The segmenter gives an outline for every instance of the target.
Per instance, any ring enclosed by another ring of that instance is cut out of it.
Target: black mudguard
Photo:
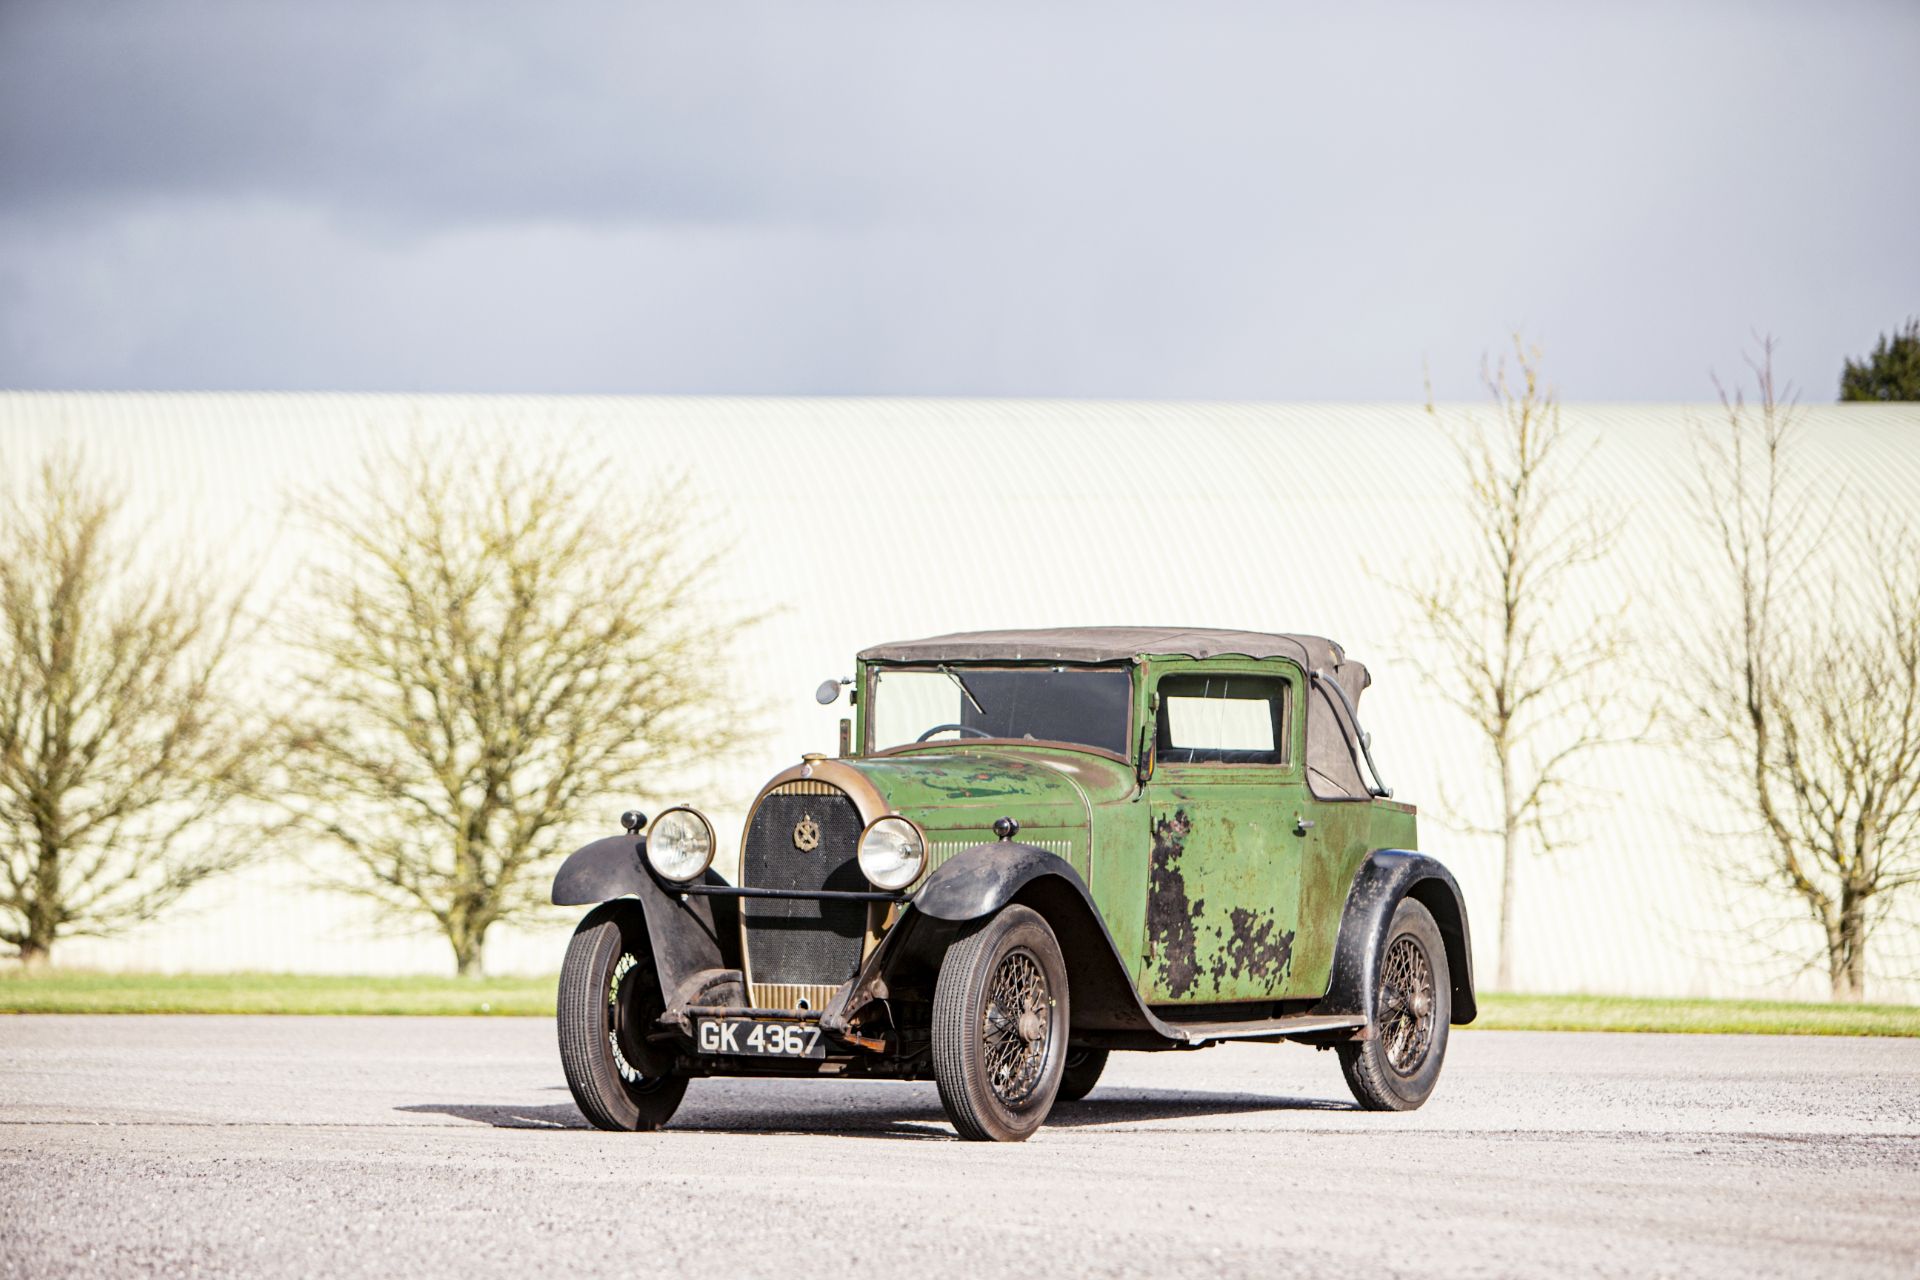
[[[861,969],[859,976],[827,1011],[825,1022],[842,1022],[862,1004],[886,989],[886,982],[900,964],[938,961],[928,948],[941,949],[968,924],[987,918],[1009,904],[1025,905],[1045,917],[1060,943],[1068,971],[1072,1028],[1076,1031],[1134,1032],[1173,1045],[1178,1036],[1140,1002],[1126,966],[1082,878],[1069,862],[1050,852],[1030,845],[1003,842],[977,846],[953,856],[932,874]]]
[[[1379,954],[1394,913],[1402,899],[1411,896],[1428,908],[1441,932],[1451,978],[1453,1024],[1471,1023],[1477,1016],[1467,912],[1457,882],[1442,863],[1418,852],[1386,849],[1372,852],[1357,872],[1344,909],[1328,991],[1312,1012],[1328,1014],[1361,1014],[1373,1023]]]
[[[644,917],[663,994],[671,997],[685,981],[702,971],[740,969],[738,916],[735,898],[676,894],[656,880],[644,864],[645,839],[622,835],[594,841],[570,854],[555,876],[551,900],[558,905],[590,905],[625,899],[634,900]],[[727,882],[709,869],[704,882],[721,886]]]

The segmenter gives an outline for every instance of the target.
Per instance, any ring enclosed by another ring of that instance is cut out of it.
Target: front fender
[[[701,970],[740,969],[738,911],[733,898],[676,894],[656,880],[646,867],[644,838],[618,835],[593,842],[571,853],[556,874],[550,896],[556,905],[582,905],[633,899],[643,914],[663,994],[671,995],[683,982]],[[710,869],[704,882],[718,886],[727,883]]]
[[[1440,929],[1450,972],[1453,1024],[1471,1023],[1477,1015],[1467,914],[1459,886],[1445,866],[1429,856],[1412,851],[1385,849],[1371,852],[1355,876],[1344,910],[1328,990],[1313,1012],[1329,1014],[1360,1013],[1373,1023],[1379,955],[1396,908],[1409,895],[1428,908]]]
[[[937,969],[940,951],[966,926],[1017,902],[1038,912],[1057,936],[1068,970],[1072,1024],[1075,1031],[1128,1033],[1145,1039],[1131,1047],[1165,1047],[1181,1042],[1178,1034],[1145,1007],[1104,921],[1079,873],[1058,855],[1030,845],[1002,842],[980,845],[957,854],[936,869],[906,907],[885,940],[827,1013],[825,1021],[843,1023],[892,979],[899,966],[931,963]]]
[[[1012,901],[1025,886],[1041,876],[1058,876],[1075,886],[1090,909],[1093,905],[1084,882],[1070,863],[1051,852],[1030,845],[1004,842],[980,845],[957,854],[935,870],[911,902],[919,915],[960,924],[986,917]]]

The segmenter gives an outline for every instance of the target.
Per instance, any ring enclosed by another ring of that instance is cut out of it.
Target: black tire
[[[1084,1099],[1095,1087],[1108,1061],[1109,1051],[1105,1049],[1078,1047],[1070,1047],[1064,1065],[1061,1083],[1057,1095],[1057,1101],[1074,1102]]]
[[[634,910],[608,904],[590,913],[575,930],[562,970],[556,1012],[560,1056],[569,1089],[583,1116],[598,1129],[624,1131],[656,1131],[672,1117],[685,1094],[687,1078],[673,1073],[672,1054],[646,1038],[664,1007],[643,923]]]
[[[1451,984],[1444,944],[1434,919],[1424,906],[1409,897],[1398,904],[1376,963],[1375,1012],[1368,1039],[1337,1046],[1346,1081],[1362,1109],[1404,1111],[1416,1109],[1426,1101],[1436,1085],[1444,1059],[1451,1016]]]
[[[1021,1142],[1041,1126],[1054,1103],[1068,1054],[1069,1002],[1064,962],[1055,936],[1040,914],[1021,906],[1009,906],[954,943],[943,958],[935,989],[932,1035],[933,1070],[946,1113],[963,1140]]]

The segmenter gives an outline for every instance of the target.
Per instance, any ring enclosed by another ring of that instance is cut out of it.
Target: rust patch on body
[[[1236,974],[1279,984],[1291,963],[1295,931],[1278,928],[1272,912],[1235,908],[1230,912],[1231,934],[1226,947],[1227,960]]]
[[[1212,958],[1205,971],[1216,991],[1224,986],[1228,977],[1228,958],[1226,949],[1222,944],[1225,935],[1223,929],[1217,925],[1208,930],[1213,940],[1208,949]]]
[[[1175,998],[1184,996],[1196,986],[1200,971],[1194,922],[1204,905],[1204,900],[1189,902],[1184,877],[1179,864],[1192,823],[1183,809],[1156,821],[1153,831],[1151,873],[1147,916],[1148,936],[1164,978],[1166,991]]]

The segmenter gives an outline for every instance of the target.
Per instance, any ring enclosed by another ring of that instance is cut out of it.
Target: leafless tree
[[[289,801],[302,825],[347,855],[339,885],[399,912],[430,917],[446,936],[461,975],[478,974],[489,929],[534,911],[544,901],[542,869],[568,847],[586,813],[622,808],[730,748],[741,734],[737,696],[727,685],[724,656],[740,619],[714,620],[703,598],[714,556],[688,549],[699,534],[674,488],[626,489],[505,434],[474,433],[374,447],[357,482],[301,504],[326,549],[289,633],[302,661],[302,711],[293,719]]]
[[[259,834],[233,817],[235,804],[250,791],[266,756],[234,697],[235,661],[243,632],[240,599],[221,584],[213,562],[174,550],[131,518],[123,491],[100,477],[74,450],[56,450],[0,505],[0,872],[0,939],[28,965],[45,964],[61,936],[102,936],[154,917],[199,881],[238,864],[260,847]]]
[[[1461,467],[1460,499],[1474,535],[1471,552],[1438,562],[1424,577],[1400,585],[1415,606],[1425,652],[1438,657],[1416,661],[1439,694],[1466,715],[1477,730],[1497,782],[1497,806],[1491,823],[1466,823],[1471,830],[1500,839],[1502,852],[1496,986],[1513,986],[1515,874],[1524,850],[1551,851],[1556,830],[1578,801],[1571,768],[1578,757],[1606,743],[1615,696],[1600,678],[1623,648],[1625,599],[1615,611],[1573,613],[1572,580],[1611,548],[1618,531],[1572,494],[1574,473],[1584,456],[1566,433],[1554,391],[1543,379],[1541,353],[1515,336],[1512,356],[1483,367],[1483,381],[1495,407],[1491,423],[1474,416],[1456,426],[1429,402],[1428,413],[1446,430]]]
[[[1682,668],[1694,745],[1721,767],[1713,773],[1748,817],[1764,855],[1757,862],[1723,859],[1720,866],[1737,880],[1795,900],[1818,928],[1822,944],[1810,963],[1824,964],[1835,1000],[1863,999],[1869,942],[1904,892],[1920,881],[1920,550],[1910,530],[1888,517],[1879,523],[1857,503],[1823,503],[1795,469],[1800,417],[1793,395],[1776,389],[1770,339],[1753,367],[1758,402],[1722,388],[1720,422],[1697,427],[1698,507],[1718,554],[1719,579],[1702,590],[1698,649]]]

